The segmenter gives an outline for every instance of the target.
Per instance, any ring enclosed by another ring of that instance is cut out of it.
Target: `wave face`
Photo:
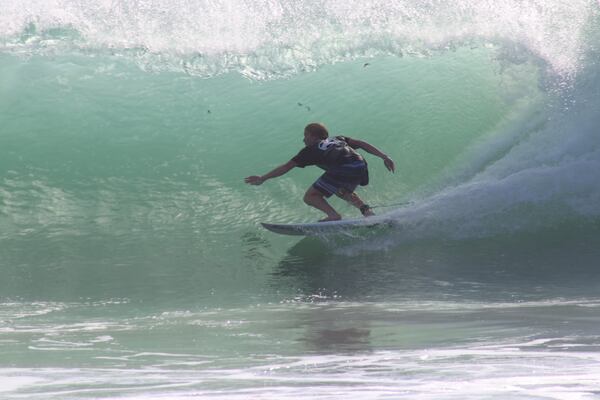
[[[379,160],[370,158],[371,185],[361,193],[369,203],[380,206],[411,201],[406,207],[381,209],[401,221],[399,230],[352,244],[345,250],[366,252],[431,238],[469,240],[584,226],[595,227],[600,213],[600,145],[598,138],[600,92],[598,3],[587,1],[323,1],[138,1],[28,1],[4,1],[0,15],[0,154],[0,247],[3,267],[10,272],[2,285],[7,297],[130,297],[132,284],[143,298],[159,288],[166,293],[178,287],[189,296],[223,287],[224,298],[236,293],[260,293],[260,271],[282,258],[291,242],[260,232],[257,222],[312,220],[320,215],[302,204],[302,193],[319,174],[315,169],[298,170],[258,188],[242,184],[245,175],[264,173],[293,156],[302,147],[302,128],[311,121],[323,121],[333,133],[362,138],[385,150],[397,161],[398,174],[388,174]],[[348,217],[357,213],[339,201],[335,205]],[[77,276],[81,285],[68,285]],[[57,274],[67,281],[49,279]]]

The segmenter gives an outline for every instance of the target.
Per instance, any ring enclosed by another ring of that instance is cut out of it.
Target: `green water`
[[[2,76],[13,77],[2,82],[3,98],[11,100],[4,109],[5,133],[2,137],[4,241],[3,252],[10,279],[3,281],[3,293],[8,297],[54,300],[132,298],[210,297],[211,290],[227,297],[258,293],[270,265],[292,241],[261,232],[258,221],[311,221],[320,215],[302,203],[302,194],[320,173],[315,169],[297,170],[257,188],[243,185],[243,176],[264,172],[290,159],[302,146],[302,129],[309,121],[323,121],[333,132],[365,139],[389,153],[396,160],[398,173],[389,175],[380,160],[369,158],[372,179],[362,196],[375,205],[406,200],[431,186],[445,169],[458,161],[469,144],[489,134],[514,110],[517,101],[537,92],[535,70],[530,66],[518,67],[510,79],[523,79],[518,88],[499,72],[487,49],[462,50],[426,59],[389,57],[341,64],[325,67],[317,72],[282,80],[258,82],[230,74],[207,80],[176,73],[147,74],[119,59],[98,60],[72,56],[55,59],[3,57]],[[340,201],[333,203],[350,217],[356,213]]]

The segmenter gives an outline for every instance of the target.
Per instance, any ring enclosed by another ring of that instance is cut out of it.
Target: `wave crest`
[[[352,58],[389,54],[422,54],[467,43],[507,43],[523,47],[536,56],[545,60],[552,70],[562,75],[574,74],[580,66],[585,47],[583,33],[590,18],[597,10],[588,0],[578,0],[569,2],[533,0],[526,1],[506,0],[496,1],[462,0],[458,1],[422,0],[370,1],[312,0],[299,3],[288,0],[241,0],[197,1],[177,0],[167,3],[152,0],[126,1],[76,1],[72,0],[30,1],[26,8],[18,0],[8,0],[4,6],[5,11],[0,17],[0,49],[42,53],[66,47],[87,51],[106,51],[135,57],[148,69],[182,69],[189,73],[208,76],[235,70],[253,78],[280,76],[313,69],[321,65]]]

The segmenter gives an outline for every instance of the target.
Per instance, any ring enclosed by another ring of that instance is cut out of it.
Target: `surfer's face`
[[[305,132],[304,135],[304,139],[303,141],[306,146],[312,145],[313,144],[319,141],[319,139],[307,132]]]
[[[303,141],[306,146],[310,145],[309,144],[309,139],[310,135],[306,132],[304,132],[304,137]]]

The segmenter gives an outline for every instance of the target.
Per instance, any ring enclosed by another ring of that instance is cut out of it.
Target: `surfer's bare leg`
[[[341,216],[327,201],[322,193],[313,187],[311,186],[306,192],[303,199],[305,203],[327,214],[327,217],[319,221],[331,221],[340,220]]]
[[[351,204],[360,210],[362,214],[366,217],[375,215],[371,209],[365,204],[355,192],[351,192],[343,191],[337,195]],[[363,213],[363,207],[366,207],[365,210]]]

